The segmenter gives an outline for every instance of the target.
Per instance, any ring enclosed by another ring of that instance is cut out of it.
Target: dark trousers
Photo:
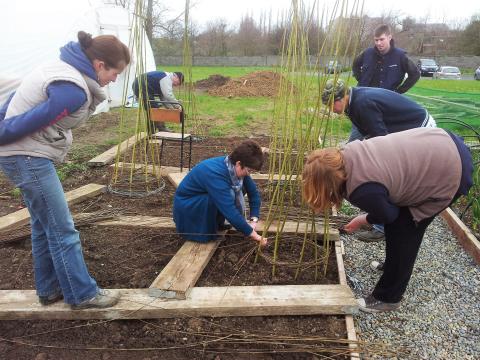
[[[144,110],[147,121],[147,132],[150,134],[154,133],[157,131],[162,131],[166,128],[164,122],[157,122],[151,121],[150,116],[150,110],[149,112],[150,107],[157,107],[153,106],[151,102],[155,100],[155,96],[153,88],[147,86],[147,80],[143,78],[142,85],[142,103],[141,105]],[[132,89],[135,96],[139,101],[139,95],[140,91],[138,79],[135,79],[132,85]]]
[[[427,227],[433,220],[435,216],[423,220],[417,224],[414,221],[408,207],[402,207],[398,217],[392,224],[385,224],[386,254],[384,269],[383,274],[376,285],[372,295],[378,300],[389,303],[400,302],[409,282],[423,237]]]
[[[431,217],[423,220],[416,225],[408,207],[401,207],[398,218],[392,224],[385,224],[386,256],[383,274],[377,283],[372,294],[376,299],[385,302],[400,302],[409,282],[420,246],[425,232],[428,226],[433,220],[438,213]],[[458,190],[457,192],[447,207],[449,207],[462,195]]]

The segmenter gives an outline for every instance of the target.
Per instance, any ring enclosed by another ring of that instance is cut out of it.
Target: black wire
[[[435,120],[437,124],[453,123],[454,124],[460,125],[474,132],[479,142],[480,142],[480,131],[477,131],[474,127],[467,123],[461,120],[455,118],[449,117],[436,117]],[[442,119],[449,120],[447,121],[439,121]]]
[[[465,128],[473,132],[476,135],[467,135],[470,137],[476,138],[480,143],[480,131],[475,128],[469,124],[461,120],[451,117],[439,117],[441,118],[435,117],[435,121],[439,124],[451,123],[463,126]],[[472,206],[475,199],[476,198],[472,198],[467,204],[459,216],[461,220],[467,212]],[[474,167],[480,164],[480,160],[473,162]],[[470,149],[479,147],[479,145],[471,145]],[[442,118],[448,121],[441,121]]]

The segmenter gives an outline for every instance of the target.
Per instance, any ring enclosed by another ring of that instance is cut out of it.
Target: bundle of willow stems
[[[352,28],[352,23],[343,19],[355,16],[359,17],[359,1],[354,1],[350,8],[347,1],[336,1],[332,12],[327,12],[324,7],[320,13],[320,3],[315,3],[312,8],[307,9],[302,1],[293,0],[290,12],[290,24],[284,34],[281,66],[277,69],[281,80],[279,92],[275,100],[272,128],[273,132],[270,145],[269,172],[273,186],[266,222],[267,226],[274,221],[281,224],[294,219],[299,222],[309,222],[311,231],[304,233],[304,244],[298,258],[299,269],[304,257],[304,250],[308,242],[317,244],[318,234],[323,232],[323,254],[318,254],[316,245],[314,263],[323,265],[323,275],[327,270],[328,262],[319,259],[327,259],[330,251],[329,231],[330,225],[330,209],[325,209],[323,216],[323,229],[316,229],[317,216],[303,203],[298,207],[298,194],[301,194],[301,176],[306,153],[317,148],[337,145],[340,124],[338,120],[332,121],[333,115],[330,108],[325,109],[321,102],[321,94],[328,78],[339,78],[339,74],[324,74],[321,59],[340,59],[355,51],[359,41],[360,30]],[[322,30],[324,22],[327,27],[323,36],[318,36],[317,55],[313,64],[310,54],[311,45],[308,39],[308,34],[311,28]],[[272,262],[272,275],[275,275],[278,258],[279,242],[283,240],[281,226],[278,226],[278,230],[274,237],[274,252]],[[278,174],[284,181],[273,182],[273,174]],[[315,279],[319,273],[318,264],[315,268]]]

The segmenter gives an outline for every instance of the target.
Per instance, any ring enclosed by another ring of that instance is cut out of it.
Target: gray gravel
[[[354,316],[357,333],[360,340],[371,342],[384,342],[393,348],[407,352],[399,351],[398,359],[444,359],[453,360],[480,359],[480,268],[462,248],[441,218],[437,217],[428,228],[418,255],[413,274],[399,310],[394,312],[374,314],[359,313]],[[384,260],[384,243],[365,243],[355,240],[354,236],[342,235],[345,247],[345,267],[349,284],[357,297],[367,296],[372,290],[380,274],[369,268],[370,260]]]

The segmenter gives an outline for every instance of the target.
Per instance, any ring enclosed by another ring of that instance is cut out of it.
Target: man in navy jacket
[[[435,121],[426,109],[407,97],[396,92],[381,88],[363,87],[349,87],[341,80],[334,81],[331,79],[326,82],[322,96],[323,104],[332,104],[333,112],[340,114],[345,113],[360,134],[356,139],[351,136],[348,142],[389,134],[419,127],[436,127]],[[382,224],[375,224],[372,231],[358,232],[357,237],[360,241],[369,242],[381,241],[385,239]]]
[[[405,93],[417,82],[420,77],[420,73],[417,67],[413,61],[407,57],[405,50],[395,47],[390,28],[388,25],[383,24],[375,28],[374,37],[375,46],[368,48],[356,57],[352,66],[353,74],[358,82],[357,86],[372,87],[377,87],[391,90],[400,93]],[[407,79],[404,75],[408,75]]]
[[[338,114],[345,113],[357,128],[363,138],[368,138],[406,130],[419,127],[436,127],[435,122],[426,109],[417,103],[405,96],[386,89],[365,87],[349,87],[340,79],[336,81],[329,80],[325,86],[322,96],[323,103],[326,104],[333,102],[333,111]]]

